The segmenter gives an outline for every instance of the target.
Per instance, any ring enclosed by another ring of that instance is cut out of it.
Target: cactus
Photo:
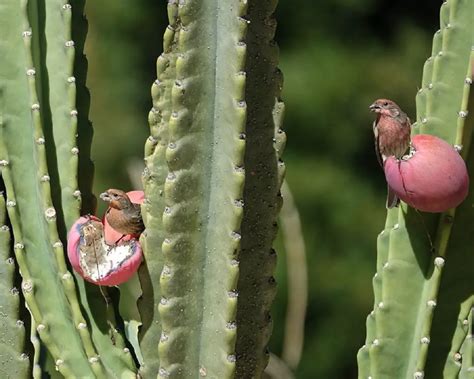
[[[23,320],[25,310],[20,301],[19,290],[17,289],[15,281],[16,273],[15,261],[11,255],[11,247],[10,228],[5,224],[6,216],[6,209],[5,200],[2,193],[0,197],[0,221],[1,225],[0,230],[0,313],[2,317],[0,337],[0,360],[2,364],[0,367],[0,373],[2,377],[7,377],[10,375],[17,377],[26,377],[30,370],[29,349],[26,339],[25,323]]]
[[[0,231],[2,307],[8,310],[8,334],[2,335],[0,363],[14,362],[15,377],[40,377],[45,371],[53,376],[99,378],[172,377],[204,376],[224,378],[260,376],[268,361],[266,347],[271,331],[270,305],[276,288],[273,273],[276,255],[272,247],[281,200],[279,189],[285,172],[281,157],[286,135],[281,129],[283,106],[279,98],[282,77],[276,66],[278,51],[273,41],[275,0],[261,2],[242,0],[226,7],[215,1],[168,2],[169,23],[163,38],[164,53],[157,60],[157,79],[152,87],[153,108],[149,115],[150,135],[145,145],[146,168],[143,176],[146,198],[141,210],[146,228],[140,239],[145,259],[135,279],[121,286],[120,301],[115,292],[88,283],[70,269],[65,257],[66,234],[81,214],[93,213],[95,207],[91,189],[92,167],[89,156],[92,131],[88,118],[89,97],[85,85],[86,62],[82,52],[87,25],[83,15],[84,1],[5,0],[0,6],[1,37],[0,42],[0,157],[2,178],[6,191],[6,202],[0,202]],[[21,281],[21,299],[8,293],[16,281]]]
[[[462,361],[462,351],[472,351],[472,345],[467,337],[474,290],[471,271],[474,264],[471,245],[465,242],[465,230],[472,230],[473,221],[472,204],[474,200],[472,188],[467,198],[458,208],[450,210],[440,215],[422,215],[404,205],[397,209],[388,211],[386,227],[378,238],[377,272],[373,279],[374,297],[374,309],[367,319],[367,340],[358,353],[359,378],[407,378],[440,377],[442,372],[447,378],[457,377],[462,367],[466,376],[469,370]],[[470,144],[472,140],[472,126],[465,123],[469,91],[472,80],[473,44],[470,18],[473,11],[473,3],[467,0],[450,0],[442,5],[440,13],[441,29],[434,35],[432,55],[426,62],[423,73],[422,85],[416,97],[417,113],[416,122],[413,126],[413,133],[433,134],[458,147],[472,175],[474,164],[474,154]]]

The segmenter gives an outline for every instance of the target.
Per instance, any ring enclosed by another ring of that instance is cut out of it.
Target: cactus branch
[[[25,312],[21,310],[20,292],[16,287],[16,271],[14,258],[12,257],[11,232],[6,219],[6,207],[3,192],[0,195],[0,308],[2,316],[2,321],[0,324],[0,376],[5,378],[10,377],[28,377],[31,370],[31,360],[29,356],[30,347],[28,346],[26,337],[25,322],[22,318]]]
[[[379,268],[374,283],[375,308],[367,322],[367,344],[359,351],[359,374],[381,378],[387,377],[420,378],[425,375],[425,366],[431,371],[430,356],[439,356],[440,349],[433,333],[431,337],[431,328],[440,331],[436,319],[432,325],[435,306],[450,308],[449,312],[438,311],[438,315],[451,314],[454,307],[461,302],[469,291],[469,285],[460,283],[455,286],[445,286],[441,274],[444,269],[446,259],[453,259],[447,271],[460,270],[459,259],[464,259],[464,267],[469,260],[465,247],[460,247],[457,242],[463,239],[458,235],[473,221],[467,208],[470,202],[469,198],[456,210],[451,210],[439,216],[422,216],[425,221],[420,222],[419,214],[403,205],[398,212],[398,219],[390,235],[387,259],[380,276]],[[466,80],[466,70],[471,64],[471,51],[472,39],[469,18],[472,13],[472,2],[464,0],[450,0],[442,5],[440,13],[441,29],[434,36],[432,54],[425,64],[423,75],[422,86],[417,95],[417,121],[414,132],[434,134],[453,144],[463,141],[469,146],[470,129],[464,126],[469,86]],[[437,256],[432,256],[423,222],[427,225],[426,229],[435,236],[434,248]],[[387,252],[379,236],[378,257],[386,256]],[[456,296],[446,304],[445,291]],[[388,212],[387,223],[392,219],[394,210]],[[452,274],[444,273],[445,277],[452,278]],[[407,289],[401,289],[402,282]],[[370,317],[375,319],[375,325]]]

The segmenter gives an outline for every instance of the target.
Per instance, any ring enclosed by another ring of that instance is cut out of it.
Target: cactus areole
[[[384,169],[386,178],[389,185],[401,199],[414,208],[427,212],[443,212],[460,204],[467,196],[469,184],[469,179],[465,163],[457,151],[449,144],[440,138],[430,135],[421,134],[413,137],[410,154],[398,161],[392,156],[385,162]]]
[[[137,271],[142,259],[142,251],[139,242],[135,239],[129,239],[123,240],[116,244],[110,245],[105,242],[104,235],[104,227],[101,221],[95,216],[82,216],[74,224],[71,229],[68,236],[68,257],[71,264],[75,271],[79,273],[84,279],[94,284],[111,286],[120,284],[130,279],[133,274]]]

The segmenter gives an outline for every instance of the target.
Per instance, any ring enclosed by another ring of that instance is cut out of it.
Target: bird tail
[[[393,190],[390,186],[387,186],[387,198],[386,207],[389,209],[399,206],[400,200]]]

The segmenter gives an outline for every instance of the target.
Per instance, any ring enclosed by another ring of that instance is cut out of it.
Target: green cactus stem
[[[75,60],[81,62],[81,54],[76,54],[71,25],[72,18],[82,25],[82,2],[77,2],[79,15],[73,16],[71,5],[64,1],[39,2],[31,1],[6,1],[0,7],[0,18],[8,33],[0,43],[2,54],[1,82],[2,144],[0,148],[3,162],[2,174],[7,190],[7,203],[15,240],[15,253],[23,279],[22,287],[26,301],[36,323],[41,342],[47,346],[61,375],[106,377],[103,362],[115,374],[134,376],[134,364],[129,354],[124,353],[122,340],[117,337],[114,345],[104,330],[110,329],[106,309],[98,288],[86,287],[82,279],[78,279],[82,302],[80,306],[73,277],[66,267],[63,245],[66,229],[79,214],[81,195],[77,181],[77,172],[79,161],[76,134],[83,135],[86,142],[90,135],[87,127],[77,130],[78,110],[76,106],[76,80],[73,69]],[[78,30],[79,48],[83,46],[83,26]],[[79,69],[79,83],[84,83],[83,69]],[[87,109],[83,99],[80,103],[82,109]],[[82,312],[83,308],[87,314],[87,321]],[[94,343],[101,349],[99,354]],[[93,316],[91,308],[97,312]]]
[[[0,148],[2,159],[6,163],[2,168],[2,175],[6,185],[8,214],[12,224],[15,241],[15,253],[23,278],[22,289],[30,310],[38,325],[38,330],[42,340],[48,346],[58,365],[58,369],[65,375],[69,375],[75,370],[83,375],[93,375],[94,371],[86,356],[97,355],[92,349],[85,350],[73,321],[83,320],[81,316],[74,313],[65,293],[74,286],[71,274],[66,269],[62,246],[56,230],[56,211],[52,205],[50,196],[49,175],[46,164],[45,141],[41,123],[40,105],[36,90],[35,70],[31,46],[34,42],[29,20],[29,10],[34,16],[36,9],[32,3],[30,9],[25,1],[6,1],[0,8],[0,17],[8,35],[2,41],[0,47],[3,56],[1,74],[2,92],[1,107],[2,117],[1,136],[2,144]],[[57,303],[53,305],[50,300],[54,298]],[[62,281],[64,285],[57,285]]]
[[[375,307],[367,322],[367,343],[359,352],[359,377],[391,378],[395,376],[401,378],[414,378],[431,377],[438,377],[442,369],[435,361],[444,362],[440,357],[440,352],[448,353],[438,341],[437,336],[442,334],[443,327],[448,336],[453,331],[446,327],[448,322],[438,323],[437,318],[447,319],[442,315],[451,315],[473,290],[472,282],[464,276],[465,269],[472,261],[462,235],[473,220],[470,197],[456,210],[451,210],[440,216],[423,216],[403,205],[396,211],[398,218],[390,233],[387,253],[386,244],[378,244],[378,261],[386,259],[381,272],[377,271],[377,278],[374,282]],[[434,134],[457,146],[463,141],[463,157],[468,159],[468,167],[474,167],[467,155],[472,133],[464,125],[470,81],[466,79],[466,70],[471,64],[472,35],[469,19],[472,12],[472,2],[465,0],[451,0],[444,3],[440,11],[441,28],[433,39],[433,56],[429,58],[424,68],[422,86],[417,95],[417,114],[414,132]],[[387,217],[387,225],[393,223],[394,211],[390,210]],[[434,256],[427,233],[434,237]],[[466,279],[453,282],[453,275],[459,275]],[[444,344],[452,338],[445,335]],[[445,296],[445,292],[449,293],[451,301]]]
[[[41,343],[39,339],[37,329],[37,325],[32,317],[30,320],[30,340],[33,346],[34,350],[32,362],[33,367],[32,370],[32,377],[35,379],[41,379],[43,376],[43,369],[40,362],[41,356]]]
[[[370,348],[374,341],[377,341],[375,319],[375,311],[381,302],[382,296],[382,275],[384,267],[387,263],[390,241],[390,235],[398,221],[398,209],[388,210],[385,228],[378,236],[377,241],[377,271],[372,280],[374,293],[374,302],[373,311],[367,316],[366,323],[367,336],[366,337],[365,343],[359,351],[357,356],[359,368],[358,377],[361,378],[365,378],[370,377],[370,372],[375,371],[374,364],[374,360],[370,358]]]
[[[0,327],[0,376],[4,378],[10,377],[25,378],[29,376],[31,369],[31,363],[29,355],[30,348],[27,343],[24,317],[25,316],[24,307],[22,313],[20,298],[20,292],[16,287],[16,271],[14,258],[11,255],[11,242],[10,229],[6,222],[6,207],[3,192],[0,196],[0,314],[1,318]]]
[[[40,63],[36,65],[40,72],[41,84],[37,86],[42,105],[45,111],[41,112],[45,137],[50,143],[45,143],[49,167],[53,167],[49,174],[60,234],[62,242],[66,240],[66,232],[79,217],[84,193],[86,201],[85,208],[91,210],[94,205],[90,204],[91,192],[90,188],[92,171],[89,157],[91,128],[88,118],[88,98],[85,87],[85,59],[82,52],[87,24],[82,14],[84,1],[74,2],[73,6],[63,0],[55,0],[43,3],[37,2],[38,14],[46,14],[43,33],[39,36],[39,45],[33,44],[33,50],[40,58]],[[113,314],[106,306],[99,288],[83,281],[81,277],[74,273],[78,285],[80,301],[90,323],[88,329],[80,329],[80,334],[90,334],[105,366],[117,375],[127,369],[134,370],[134,364],[129,354],[124,354],[125,345],[122,338],[117,335],[113,344],[105,330],[115,323]],[[80,164],[90,171],[81,177],[82,186],[78,181],[78,170],[81,175]],[[71,303],[78,304],[76,291],[70,291]],[[77,92],[81,95],[76,102]],[[124,365],[116,364],[122,360]],[[86,148],[84,152],[79,144]],[[81,314],[78,308],[76,313]]]
[[[248,6],[247,18],[249,22],[247,34],[247,59],[246,63],[247,83],[245,94],[247,105],[244,200],[245,204],[241,230],[242,237],[239,255],[240,271],[238,286],[239,299],[237,307],[237,340],[236,344],[237,364],[236,377],[252,377],[261,375],[268,361],[267,343],[271,333],[272,324],[270,308],[276,289],[273,273],[276,262],[276,253],[272,248],[273,240],[276,234],[276,220],[282,201],[280,189],[283,180],[285,165],[280,159],[285,142],[285,136],[281,129],[283,106],[279,98],[282,82],[281,72],[277,68],[278,48],[273,40],[276,24],[273,14],[277,1],[251,1]]]
[[[163,261],[162,246],[164,239],[164,232],[162,216],[165,208],[164,191],[165,180],[168,174],[168,168],[166,162],[166,151],[169,141],[168,125],[171,117],[171,93],[176,74],[176,64],[177,54],[170,49],[169,32],[164,36],[164,51],[156,62],[157,78],[153,84],[151,90],[153,105],[148,117],[150,128],[150,135],[147,140],[144,149],[146,166],[142,176],[146,198],[142,206],[142,215],[146,229],[140,239],[144,256],[144,262],[138,271],[143,294],[138,303],[138,308],[141,316],[142,324],[139,333],[139,338],[143,360],[139,373],[146,378],[158,376],[160,364],[158,357],[158,347],[160,342],[162,331],[160,315],[158,311],[158,305],[161,299],[161,291],[159,279],[163,271]],[[170,2],[168,6],[168,15],[171,29],[177,26],[177,4]]]
[[[469,379],[474,371],[474,339],[473,335],[474,327],[474,298],[471,298],[471,307],[468,313],[468,316],[461,320],[460,325],[462,325],[463,329],[467,329],[467,333],[465,336],[460,349],[458,350],[461,355],[461,362],[457,362],[461,364],[461,368],[459,372],[459,379]],[[457,356],[453,354],[453,358],[457,358]]]
[[[278,102],[273,112],[280,85],[280,76],[276,70],[276,48],[272,42],[274,24],[271,18],[275,2],[264,3],[241,1],[232,6],[218,6],[217,1],[170,2],[168,6],[169,24],[164,36],[164,51],[157,61],[157,81],[152,85],[153,107],[149,117],[151,135],[145,146],[146,166],[144,177],[146,199],[143,209],[146,232],[142,238],[146,263],[145,270],[140,272],[144,298],[139,304],[145,333],[141,333],[141,345],[144,361],[143,374],[170,377],[204,376],[224,378],[260,375],[266,363],[265,347],[269,336],[269,308],[275,286],[272,274],[275,258],[271,246],[275,232],[275,221],[279,206],[277,196],[283,173],[283,164],[279,174],[275,145],[275,119],[280,120],[282,105]],[[144,299],[152,292],[157,301],[159,313]],[[277,143],[281,149],[285,143],[282,132]],[[151,366],[156,358],[156,347],[159,353],[159,365]],[[160,276],[160,286],[150,280]],[[152,310],[151,317],[144,313],[146,309]],[[244,180],[248,189],[244,194]],[[249,85],[249,78],[256,83]],[[238,282],[239,270],[242,280]]]
[[[472,312],[474,305],[474,294],[461,305],[459,314],[456,318],[456,327],[454,331],[450,348],[448,353],[443,372],[443,378],[456,378],[461,376],[461,370],[464,371],[463,375],[471,375],[472,378],[472,361],[473,357],[472,352]]]

